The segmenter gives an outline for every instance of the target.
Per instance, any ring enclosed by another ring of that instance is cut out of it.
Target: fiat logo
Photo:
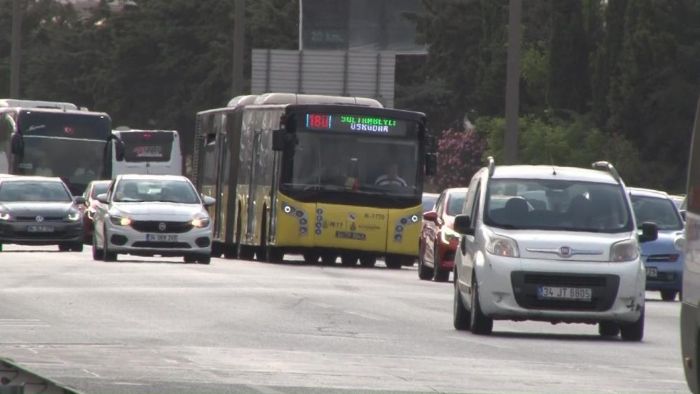
[[[560,255],[563,257],[571,257],[572,253],[572,249],[570,247],[566,246],[562,246],[560,249]]]
[[[162,222],[161,221],[158,225],[158,227],[159,231],[163,232],[166,231],[166,223]]]
[[[36,222],[42,222],[44,221],[44,217],[42,216],[36,216],[35,218]]]

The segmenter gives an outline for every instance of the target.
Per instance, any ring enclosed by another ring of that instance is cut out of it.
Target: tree
[[[446,188],[455,187],[464,187],[468,185],[472,177],[482,165],[482,157],[486,148],[486,141],[474,130],[470,130],[464,131],[452,129],[448,129],[443,131],[438,141],[438,170],[435,181],[441,190]]]

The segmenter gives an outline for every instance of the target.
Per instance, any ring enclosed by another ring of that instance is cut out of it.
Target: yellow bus
[[[227,107],[197,113],[192,172],[192,180],[201,192],[218,198],[216,204],[210,208],[214,232],[213,254],[233,258],[281,261],[285,254],[302,254],[307,263],[333,264],[339,256],[344,265],[374,266],[377,258],[384,258],[387,267],[396,269],[412,264],[418,253],[418,240],[422,216],[421,198],[424,173],[433,173],[435,165],[434,145],[427,132],[425,117],[422,113],[383,108],[377,100],[364,98],[271,93],[262,95],[239,96],[230,101]]]

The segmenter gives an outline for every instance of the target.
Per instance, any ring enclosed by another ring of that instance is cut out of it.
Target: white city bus
[[[126,130],[119,129],[111,131],[118,140],[124,145],[124,155],[123,160],[117,160],[116,155],[112,154],[112,177],[122,174],[148,174],[171,175],[182,175],[183,169],[183,163],[178,132],[174,130],[138,130],[132,129]]]
[[[685,258],[684,257],[681,316],[681,346],[686,379],[689,386],[693,393],[700,393],[700,369],[698,363],[700,359],[700,226],[700,101],[699,99],[694,123],[688,171],[687,197]]]

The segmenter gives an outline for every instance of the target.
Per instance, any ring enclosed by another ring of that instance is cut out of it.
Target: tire
[[[356,255],[348,254],[345,254],[341,255],[341,264],[346,267],[352,267],[356,266],[358,261],[358,257]]]
[[[661,297],[663,301],[674,301],[676,297],[677,293],[677,291],[673,290],[661,290],[660,293],[661,293]]]
[[[106,228],[104,228],[103,233],[104,240],[103,257],[103,261],[108,262],[118,261],[117,260],[117,253],[109,250],[108,243],[108,234]]]
[[[455,273],[454,285],[453,306],[453,324],[455,329],[463,331],[470,329],[470,314],[466,309],[461,298],[459,291],[457,278]]]
[[[61,243],[57,245],[60,252],[67,252],[71,250],[71,245],[68,243]]]
[[[620,334],[620,326],[616,323],[608,321],[600,321],[598,327],[599,335],[603,337],[615,337]]]
[[[209,265],[211,261],[211,256],[209,255],[203,255],[205,254],[197,256],[196,261],[198,264]]]
[[[239,259],[246,260],[250,260],[250,261],[254,260],[255,254],[255,249],[249,246],[245,245],[238,244],[238,252],[237,254]]]
[[[267,262],[274,263],[278,264],[283,262],[284,256],[284,252],[279,248],[271,246],[262,246],[263,254],[263,260]]]
[[[211,257],[221,257],[223,253],[224,249],[224,245],[222,243],[215,241],[213,241],[211,247]]]
[[[420,280],[429,280],[432,278],[433,274],[433,270],[428,267],[425,266],[424,258],[424,254],[420,252],[418,259],[418,276]]]
[[[236,246],[228,245],[224,244],[222,248],[223,252],[223,257],[226,259],[236,259],[237,257],[237,248]]]
[[[79,242],[76,242],[71,245],[70,250],[76,252],[82,252],[83,250],[83,243]]]
[[[319,259],[319,255],[317,253],[311,252],[307,252],[302,255],[306,264],[314,265],[318,263]]]
[[[436,282],[446,282],[449,280],[450,272],[440,267],[441,263],[439,255],[437,252],[437,246],[434,251],[433,266],[432,279]]]
[[[333,254],[322,254],[321,257],[321,263],[326,266],[331,266],[335,264],[337,257],[337,255]]]
[[[92,240],[92,254],[93,260],[98,261],[99,261],[103,260],[104,256],[103,250],[97,248],[96,237],[95,233],[93,233]]]
[[[183,261],[186,263],[196,263],[197,261],[197,257],[193,255],[187,255],[183,256]]]
[[[396,270],[401,269],[402,265],[402,259],[398,256],[386,256],[385,259],[385,263],[388,269],[394,269]]]
[[[620,324],[620,332],[621,336],[624,341],[635,342],[642,341],[644,333],[644,324],[645,316],[644,309],[643,307],[639,318],[636,322],[632,323]]]
[[[359,258],[360,264],[361,266],[365,268],[372,268],[375,266],[376,262],[376,257],[374,256],[362,256]]]
[[[479,295],[478,282],[474,273],[472,276],[471,306],[470,315],[470,329],[474,334],[481,335],[487,335],[491,334],[493,326],[493,320],[483,314],[480,306]]]

